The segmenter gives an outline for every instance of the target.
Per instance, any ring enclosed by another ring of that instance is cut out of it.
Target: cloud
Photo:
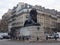
[[[3,14],[7,12],[9,10],[7,9],[0,9],[0,19],[2,19]],[[2,14],[2,15],[1,16],[1,14]]]
[[[7,12],[8,9],[11,9],[15,6],[20,2],[29,3],[27,4],[36,5],[40,5],[44,7],[52,9],[56,9],[56,10],[60,11],[60,0],[0,0],[0,17],[2,17],[2,15],[6,12]]]

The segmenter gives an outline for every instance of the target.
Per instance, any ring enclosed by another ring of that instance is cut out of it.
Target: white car
[[[0,35],[0,39],[3,39],[3,36]]]
[[[53,39],[54,37],[54,35],[49,35],[48,37],[49,39]]]
[[[46,39],[54,39],[54,35],[52,34],[44,34],[46,35]]]
[[[3,39],[9,39],[10,35],[9,37],[8,33],[3,33],[2,37],[3,35]]]
[[[2,37],[3,33],[0,33],[0,39],[3,39],[3,35]]]
[[[0,39],[3,39],[7,37],[8,39],[8,33],[0,33]]]

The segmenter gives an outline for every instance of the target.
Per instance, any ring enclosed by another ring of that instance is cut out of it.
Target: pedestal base
[[[28,26],[29,27],[25,27],[21,28],[20,33],[21,36],[30,36],[29,41],[31,40],[32,41],[43,40],[47,39],[45,37],[43,28],[39,26]],[[38,28],[39,27],[39,30]]]

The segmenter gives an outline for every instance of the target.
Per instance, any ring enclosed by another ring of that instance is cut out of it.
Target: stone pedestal
[[[36,41],[38,36],[39,40],[45,40],[45,37],[43,28],[39,26],[27,26],[29,27],[25,27],[21,28],[20,33],[21,36],[30,36],[30,39],[28,40]]]

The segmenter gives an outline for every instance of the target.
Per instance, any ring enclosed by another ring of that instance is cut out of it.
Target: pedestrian
[[[54,37],[56,41],[57,39],[57,33],[54,33]]]

